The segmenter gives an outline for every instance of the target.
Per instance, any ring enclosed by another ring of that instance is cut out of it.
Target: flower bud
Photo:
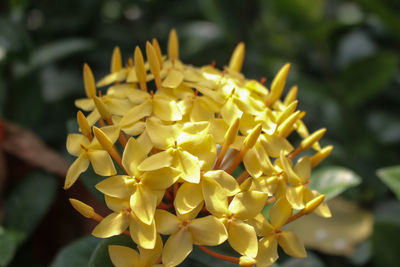
[[[171,61],[174,61],[179,58],[179,46],[178,37],[175,29],[172,29],[169,34],[168,45],[168,56]]]
[[[112,150],[113,146],[113,144],[111,140],[108,137],[102,130],[95,126],[93,126],[93,132],[96,138],[103,148],[108,151]]]
[[[231,57],[229,64],[229,68],[232,70],[239,72],[241,71],[244,59],[245,53],[245,44],[242,42],[240,42],[236,47]]]
[[[299,118],[300,112],[301,111],[297,111],[293,113],[289,117],[278,126],[277,131],[278,135],[284,137],[288,136],[292,130],[293,128],[293,126]]]
[[[69,200],[74,209],[80,213],[83,216],[87,218],[93,218],[95,214],[95,212],[93,208],[86,204],[76,199],[70,198]]]
[[[287,106],[288,105],[295,100],[296,100],[298,91],[298,85],[297,87],[296,85],[292,87],[287,94],[284,100],[283,104]]]
[[[117,46],[116,46],[113,51],[111,63],[111,73],[119,72],[122,68],[122,58],[120,48]]]
[[[325,199],[325,195],[321,194],[323,195],[320,195],[307,202],[303,211],[304,214],[309,214],[313,212],[324,200]]]
[[[152,41],[152,45],[156,53],[158,61],[159,61],[160,69],[164,68],[163,67],[163,62],[161,49],[157,40],[158,39],[153,38]]]
[[[108,110],[108,109],[103,102],[102,99],[96,96],[94,98],[94,102],[96,107],[100,114],[102,118],[108,120],[109,118],[110,120],[112,115]]]
[[[271,106],[274,102],[280,98],[282,94],[290,68],[290,65],[291,64],[287,63],[280,69],[274,78],[271,85],[271,89],[270,94],[267,101],[267,106]]]
[[[243,151],[246,151],[250,149],[254,146],[260,135],[262,130],[262,124],[260,123],[251,131],[249,135],[245,138],[243,146]]]
[[[146,71],[144,63],[143,55],[139,47],[137,46],[136,46],[134,54],[134,62],[136,74],[137,78],[140,83],[146,83]]]
[[[237,135],[239,128],[240,118],[238,117],[230,126],[228,130],[225,135],[224,140],[225,138],[225,143],[223,144],[229,145],[233,143]]]
[[[90,138],[91,136],[91,129],[87,120],[87,119],[81,111],[78,111],[77,116],[77,120],[80,130],[86,137]]]
[[[88,98],[93,98],[96,94],[96,90],[94,77],[92,72],[89,66],[85,62],[83,70],[84,85],[86,94]]]
[[[315,167],[322,161],[327,157],[329,156],[333,149],[333,146],[331,145],[326,147],[325,147],[319,151],[310,158],[311,165],[313,168]]]
[[[326,128],[323,128],[316,131],[312,134],[310,135],[301,142],[300,147],[304,150],[306,150],[312,146],[313,146],[314,143],[319,141],[326,132]]]

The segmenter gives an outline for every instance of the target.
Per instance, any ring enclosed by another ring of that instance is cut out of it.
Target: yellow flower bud
[[[295,100],[296,100],[298,91],[298,85],[297,87],[296,85],[292,87],[289,91],[285,98],[283,103],[284,105],[288,105]]]
[[[80,213],[83,216],[87,218],[92,218],[95,216],[95,212],[93,208],[86,204],[76,199],[70,198],[69,200],[74,209]]]
[[[237,135],[239,128],[240,118],[236,118],[233,122],[228,129],[228,130],[225,135],[224,140],[225,138],[225,144],[229,145],[233,143]]]
[[[153,38],[152,41],[152,45],[155,50],[159,63],[160,67],[161,70],[163,67],[163,62],[161,49],[157,40],[158,39]]]
[[[325,147],[319,151],[310,158],[311,165],[313,168],[315,167],[322,161],[327,157],[329,156],[333,149],[333,146],[331,145],[326,147]]]
[[[111,73],[118,72],[122,69],[122,58],[120,48],[117,46],[116,46],[113,51],[111,63]]]
[[[137,46],[136,46],[134,54],[134,61],[135,69],[138,81],[141,83],[145,83],[146,81],[146,71],[144,63],[143,55],[139,47]]]
[[[91,129],[87,120],[87,119],[81,111],[78,111],[77,116],[77,120],[80,130],[84,135],[90,139],[91,137]]]
[[[244,59],[245,53],[245,44],[242,42],[240,42],[236,47],[231,57],[229,64],[229,68],[232,70],[239,72],[241,71]]]
[[[296,99],[295,101],[291,102],[282,113],[278,116],[277,123],[280,124],[290,116],[296,110],[298,102]]]
[[[278,126],[277,132],[279,136],[285,137],[289,135],[293,128],[293,126],[297,120],[298,120],[300,115],[300,111],[295,111],[297,112],[292,113],[285,121]]]
[[[159,60],[158,60],[156,52],[154,48],[150,43],[151,42],[147,42],[146,45],[146,53],[150,68],[150,70],[152,73],[154,75],[157,88],[161,88],[160,69]]]
[[[170,34],[169,32],[168,47],[168,56],[171,61],[174,61],[179,58],[179,44],[177,34],[175,29],[171,29]]]
[[[85,62],[83,70],[84,85],[87,97],[89,98],[93,98],[96,94],[96,90],[94,77],[92,72],[89,66]]]
[[[271,85],[271,90],[266,104],[267,106],[271,106],[274,102],[280,98],[282,94],[290,68],[290,64],[288,63],[287,63],[280,69],[274,78]]]
[[[102,130],[95,126],[93,126],[93,132],[96,138],[101,145],[105,150],[109,151],[113,149],[113,144],[111,140],[108,137]]]
[[[256,260],[250,257],[246,256],[241,256],[239,260],[239,265],[242,266],[252,266],[256,264]]]
[[[95,96],[94,98],[94,102],[96,107],[100,114],[102,118],[107,120],[110,119],[111,119],[112,114],[109,112],[107,108],[103,102],[100,97]]]
[[[307,202],[303,211],[304,214],[309,214],[313,212],[324,200],[325,199],[325,195],[320,195]]]
[[[304,150],[306,150],[312,146],[313,146],[314,143],[319,141],[323,136],[326,132],[326,128],[323,128],[316,131],[312,134],[310,135],[301,142],[300,147]]]
[[[262,124],[260,123],[251,131],[249,135],[245,138],[243,146],[243,150],[246,151],[250,149],[254,146],[260,135],[262,130]]]

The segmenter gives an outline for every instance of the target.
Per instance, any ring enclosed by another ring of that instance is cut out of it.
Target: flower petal
[[[110,245],[108,248],[110,258],[115,267],[126,267],[139,266],[140,263],[139,256],[138,252],[131,248],[123,246],[115,245]]]
[[[227,196],[232,196],[241,191],[240,190],[240,189],[236,179],[224,171],[222,170],[212,170],[214,171],[209,171],[204,174],[203,178],[207,179],[211,179],[217,182],[221,187],[221,188]]]
[[[88,169],[89,165],[89,161],[87,158],[86,154],[83,154],[77,158],[72,164],[69,168],[66,177],[64,187],[64,189],[67,189],[71,187],[76,181],[81,173],[85,172]]]
[[[162,240],[159,234],[157,234],[156,237],[156,241],[153,249],[145,249],[139,246],[138,248],[140,253],[140,261],[143,266],[152,266],[160,257],[162,253],[163,245]]]
[[[103,176],[109,176],[114,175],[116,174],[116,170],[114,166],[113,162],[110,156],[107,151],[101,150],[92,150],[87,153],[89,159],[96,174]]]
[[[135,176],[139,176],[138,169],[139,164],[146,158],[146,154],[143,149],[140,143],[135,140],[137,139],[130,137],[125,147],[122,159],[122,163],[124,167],[130,175]]]
[[[160,119],[164,121],[180,121],[182,118],[182,114],[178,105],[174,100],[163,97],[156,95],[153,99],[153,114]]]
[[[153,220],[157,204],[157,195],[151,190],[142,184],[138,184],[135,192],[131,197],[130,201],[130,205],[132,210],[139,219],[146,224],[150,225]]]
[[[158,232],[164,235],[169,235],[174,233],[178,231],[179,230],[179,226],[181,222],[176,216],[171,213],[164,210],[157,209],[155,213],[154,220],[155,218],[156,227]]]
[[[258,250],[258,242],[256,233],[254,228],[246,223],[240,220],[236,220],[231,222],[228,226],[228,235],[229,233],[228,239],[229,243],[232,247],[234,249],[242,255],[244,255],[252,257],[256,257]]]
[[[183,74],[179,71],[172,69],[170,69],[166,78],[162,83],[162,86],[168,88],[177,88],[182,82],[184,78]]]
[[[146,124],[146,130],[151,140],[155,147],[160,149],[165,150],[170,146],[173,145],[179,134],[179,127],[175,125],[165,125],[159,122],[156,119],[152,118],[151,119],[147,119]]]
[[[296,186],[288,187],[286,190],[286,198],[293,208],[299,210],[304,208],[304,188],[306,188],[302,185],[298,186]]]
[[[229,206],[229,210],[234,214],[236,218],[247,219],[253,218],[255,216],[264,208],[268,195],[265,193],[257,191],[247,191],[239,193],[234,197]]]
[[[305,258],[307,255],[304,245],[302,241],[295,233],[287,231],[283,231],[279,234],[278,241],[278,242],[281,247],[285,252],[287,254],[294,257],[299,258]]]
[[[191,183],[199,183],[200,179],[200,166],[199,159],[188,152],[186,151],[179,151],[179,150],[175,152],[174,159],[174,166],[182,171],[181,179],[182,177],[182,179]]]
[[[66,145],[68,153],[74,156],[78,157],[81,153],[82,149],[81,145],[83,145],[86,147],[90,145],[90,142],[88,138],[82,134],[69,134],[67,138],[67,142]]]
[[[155,222],[154,221],[149,225],[144,223],[140,220],[133,214],[131,214],[130,224],[129,226],[130,234],[132,238],[133,241],[141,247],[145,248],[146,249],[153,249],[155,245],[156,241],[157,234]]]
[[[281,197],[283,198],[278,199],[276,203],[272,206],[269,212],[271,224],[273,225],[275,229],[279,230],[286,222],[291,215],[292,213],[292,208],[288,201],[287,201],[285,197]]]
[[[230,211],[228,209],[228,197],[224,194],[222,193],[223,191],[221,187],[215,180],[211,179],[203,179],[202,184],[201,182],[203,196],[207,210],[212,214],[218,217],[226,214],[230,214]]]
[[[192,238],[190,232],[184,230],[180,230],[170,236],[165,244],[162,255],[162,261],[165,267],[171,267],[176,266],[179,264],[189,255],[193,248]]]
[[[117,176],[113,176],[102,181],[95,186],[97,190],[98,190],[104,194],[114,197],[121,198],[125,198],[129,196],[133,193],[133,186],[128,184],[127,181],[128,183],[130,176],[118,175]]]
[[[160,169],[152,171],[148,171],[146,172],[142,175],[141,182],[153,190],[164,190],[172,185],[179,177],[181,173],[180,171],[174,168],[169,167],[165,167]]]
[[[226,241],[228,236],[227,231],[223,223],[215,217],[210,215],[208,216],[192,220],[189,224],[189,229],[192,234],[193,243],[198,245],[215,246],[221,244]]]
[[[294,168],[294,172],[301,178],[303,182],[310,178],[311,174],[311,164],[309,155],[304,157],[300,158]]]
[[[258,253],[256,257],[257,265],[257,267],[266,267],[272,265],[279,257],[277,251],[277,241],[274,234],[269,236],[264,237],[259,241],[258,248]]]
[[[174,205],[177,210],[180,214],[184,214],[189,212],[193,210],[199,205],[202,203],[203,199],[201,186],[200,184],[184,183],[183,183],[178,190],[174,201]]]
[[[120,212],[121,213],[112,213],[106,217],[93,229],[92,234],[93,235],[100,238],[105,238],[120,234],[125,230],[126,230],[129,224],[129,220],[128,216],[124,213]]]

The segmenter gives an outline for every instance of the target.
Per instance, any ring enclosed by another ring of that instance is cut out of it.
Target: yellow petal
[[[310,158],[307,156],[300,158],[299,160],[295,166],[294,168],[294,172],[301,178],[303,182],[307,182],[305,181],[310,178],[311,174],[311,165]]]
[[[89,139],[85,136],[81,134],[69,134],[67,138],[67,142],[66,145],[68,153],[74,156],[78,157],[81,153],[82,149],[81,145],[83,145],[86,147],[88,147],[90,143]]]
[[[242,255],[244,255],[252,257],[256,257],[258,250],[258,242],[256,233],[253,227],[240,220],[236,220],[231,222],[228,226],[228,235],[229,233],[228,239],[229,243],[232,247],[234,249]]]
[[[230,125],[237,119],[235,118],[241,117],[243,113],[234,103],[232,98],[229,98],[226,102],[221,109],[221,112],[220,112],[223,118],[228,125]]]
[[[215,181],[220,185],[223,192],[225,194],[228,196],[232,196],[239,192],[240,190],[239,186],[235,178],[230,175],[224,171],[222,170],[213,170],[215,171],[210,171],[206,172],[203,176],[203,178],[207,179],[211,179]]]
[[[152,104],[150,100],[147,100],[140,104],[133,107],[133,108],[126,112],[119,123],[121,127],[127,127],[130,125],[135,123],[141,119],[145,117],[150,115],[152,111]]]
[[[189,224],[189,231],[192,233],[193,243],[198,245],[215,246],[221,244],[226,241],[228,236],[227,231],[223,223],[215,217],[210,215],[208,216],[192,220]]]
[[[299,258],[303,258],[307,257],[307,254],[302,241],[295,233],[287,231],[283,231],[279,234],[278,241],[278,242],[280,246],[285,252],[287,254],[293,257]]]
[[[179,264],[189,255],[193,248],[192,238],[190,232],[183,230],[181,230],[175,233],[170,236],[165,244],[162,256],[162,261],[165,267],[169,267],[176,266]]]
[[[146,123],[142,121],[138,121],[138,122],[128,125],[130,126],[125,126],[121,128],[126,134],[133,136],[137,136],[143,133],[146,127]]]
[[[141,182],[151,189],[154,190],[164,190],[172,185],[179,177],[181,172],[174,168],[166,167],[157,170],[151,171],[146,171],[143,175],[141,179]]]
[[[299,186],[288,187],[286,190],[286,198],[293,208],[299,210],[304,208],[304,186],[301,185]]]
[[[151,140],[155,147],[160,149],[165,150],[171,145],[173,145],[179,134],[179,127],[175,125],[164,125],[154,119],[148,119],[146,123],[146,129],[149,136]]]
[[[153,145],[149,136],[146,130],[144,130],[140,135],[140,136],[136,138],[137,142],[139,142],[141,145],[146,154],[148,154],[151,150],[153,147]]]
[[[80,174],[86,171],[89,165],[89,161],[87,158],[86,154],[83,154],[77,158],[72,164],[69,168],[67,173],[65,182],[64,186],[64,190],[69,188],[75,183],[78,178]]]
[[[153,249],[145,249],[139,246],[138,248],[140,253],[140,261],[143,266],[152,266],[160,257],[162,253],[163,245],[162,240],[159,234],[157,234],[156,237],[156,241]]]
[[[176,151],[175,153],[175,157],[174,166],[182,171],[181,177],[182,179],[191,183],[199,183],[200,179],[200,166],[199,159],[186,151]]]
[[[119,212],[123,210],[127,210],[130,209],[129,200],[129,198],[124,198],[124,199],[113,197],[106,195],[104,195],[105,202],[108,208],[114,211],[115,212]]]
[[[262,213],[260,213],[253,218],[246,221],[246,223],[252,226],[256,232],[258,236],[265,236],[273,234],[275,231],[275,230],[271,224],[269,224],[269,223]]]
[[[165,80],[163,81],[162,86],[168,88],[177,88],[182,82],[184,78],[183,74],[179,71],[172,69],[170,70],[169,70],[168,74]]]
[[[126,267],[139,266],[140,263],[139,256],[138,252],[128,247],[116,245],[110,245],[108,248],[110,258],[115,267]]]
[[[270,235],[270,236],[263,237],[259,242],[258,249],[258,253],[256,258],[257,264],[258,267],[266,267],[272,265],[278,258],[279,257],[277,251],[277,241],[274,235]]]
[[[153,112],[156,117],[164,121],[180,121],[182,118],[182,114],[177,104],[174,100],[159,96],[155,95],[153,99]]]
[[[265,205],[265,202],[268,197],[268,195],[262,192],[254,191],[248,191],[239,193],[234,197],[229,206],[229,210],[234,213],[236,218],[248,219],[252,218],[261,212],[261,211]]]
[[[291,161],[285,156],[283,151],[282,150],[280,158],[280,162],[282,165],[284,171],[288,178],[289,183],[293,185],[298,185],[302,184],[302,180],[293,170],[291,166]]]
[[[157,209],[155,213],[154,218],[156,225],[157,231],[162,234],[165,235],[169,235],[174,233],[178,231],[179,230],[179,226],[181,222],[176,216],[171,213],[164,210]]]
[[[110,156],[107,151],[99,150],[93,150],[95,151],[90,151],[87,153],[89,159],[96,174],[104,176],[108,176],[115,175],[116,171],[112,160]]]
[[[125,147],[122,159],[122,164],[129,175],[135,176],[139,176],[140,175],[137,169],[138,169],[139,164],[146,158],[146,154],[143,150],[141,144],[137,142],[135,138],[129,138],[129,139]]]
[[[243,162],[246,169],[251,176],[255,178],[259,177],[263,174],[263,170],[261,166],[261,161],[257,153],[256,147],[254,147],[248,151],[245,155],[243,159]]]
[[[87,98],[83,99],[76,99],[74,103],[76,107],[85,111],[91,111],[95,109],[95,105],[93,99],[91,98],[87,99]]]
[[[150,225],[144,223],[140,220],[133,214],[132,214],[129,227],[130,233],[131,236],[133,241],[141,247],[147,249],[153,249],[155,246],[157,233],[155,224],[154,220]]]
[[[117,176],[113,176],[102,181],[95,186],[97,190],[98,190],[104,194],[114,197],[121,198],[125,198],[129,196],[133,193],[133,189],[132,185],[129,185],[130,176],[118,175]]]
[[[106,217],[93,229],[92,234],[93,235],[97,237],[104,238],[110,237],[112,236],[121,234],[124,230],[126,230],[129,224],[129,220],[128,215],[127,215],[123,213],[112,213]]]
[[[260,141],[268,155],[271,157],[279,157],[281,152],[282,151],[285,155],[289,153],[293,150],[293,146],[284,138],[275,134],[271,135],[266,134],[262,136],[265,138],[261,138]]]
[[[290,217],[292,213],[292,209],[290,204],[288,202],[285,197],[282,197],[272,206],[269,212],[271,224],[275,227],[274,228],[279,230],[286,222],[289,217]]]
[[[135,192],[131,197],[130,201],[130,205],[132,210],[139,219],[146,224],[150,225],[153,220],[157,204],[157,197],[155,193],[142,184],[138,184]]]
[[[173,161],[173,156],[172,156],[170,151],[168,149],[167,151],[163,151],[155,154],[145,159],[137,168],[142,171],[150,171],[157,170],[162,168],[171,166],[171,165]]]
[[[204,179],[201,184],[203,196],[207,210],[212,214],[219,217],[226,214],[230,214],[229,210],[228,209],[228,200],[227,196],[223,193],[223,190],[221,186],[215,180],[211,179]]]
[[[203,199],[201,187],[201,184],[183,183],[178,190],[174,201],[174,205],[176,209],[180,214],[184,214],[189,212],[193,210],[199,205],[202,203]]]

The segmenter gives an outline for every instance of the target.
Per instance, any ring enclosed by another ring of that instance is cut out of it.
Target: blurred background
[[[66,193],[62,188],[65,172],[71,159],[66,153],[65,144],[67,133],[77,132],[75,100],[84,96],[82,73],[83,63],[87,62],[92,68],[97,80],[109,72],[112,49],[118,44],[125,59],[132,56],[136,44],[144,48],[145,41],[156,37],[165,53],[168,33],[171,28],[176,28],[180,41],[180,56],[183,62],[197,66],[215,61],[217,67],[221,68],[228,63],[232,51],[239,41],[246,42],[246,57],[242,73],[255,80],[266,76],[268,85],[279,68],[287,62],[293,63],[287,84],[299,86],[299,108],[308,112],[304,120],[312,132],[324,126],[329,130],[322,141],[323,145],[333,144],[336,148],[316,174],[329,184],[322,185],[332,198],[346,189],[341,198],[332,199],[333,219],[327,221],[324,228],[318,228],[318,219],[311,219],[304,225],[293,225],[301,229],[311,257],[305,260],[288,259],[281,252],[278,266],[398,266],[400,259],[400,206],[395,194],[400,195],[400,157],[400,70],[399,66],[400,46],[400,2],[396,0],[360,0],[356,1],[334,0],[196,0],[184,1],[142,0],[138,1],[96,0],[34,0],[1,0],[0,5],[0,220],[0,266],[110,266],[108,259],[100,260],[93,256],[93,250],[104,251],[106,247],[94,238],[84,236],[90,233],[93,225],[70,208],[68,197],[77,197],[95,206],[102,212],[100,201],[89,192],[96,179],[87,177]],[[212,261],[196,260],[196,252],[191,260],[184,263],[188,266],[210,266]],[[338,182],[331,186],[329,177]]]

